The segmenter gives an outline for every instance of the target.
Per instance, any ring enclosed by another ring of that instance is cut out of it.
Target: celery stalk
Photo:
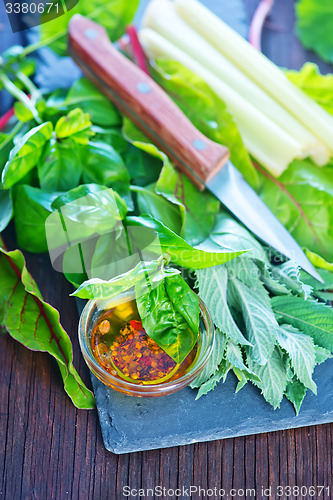
[[[145,15],[144,26],[151,28],[185,52],[198,62],[217,76],[225,83],[231,87],[262,112],[282,128],[293,138],[301,144],[302,152],[300,156],[304,158],[309,156],[319,165],[325,165],[328,161],[330,156],[328,148],[323,144],[282,106],[271,97],[205,39],[201,36],[177,14],[173,3],[167,0],[153,0],[148,6]]]
[[[251,154],[274,175],[279,176],[295,157],[300,157],[302,153],[302,148],[300,144],[280,127],[229,86],[183,51],[150,28],[145,28],[139,31],[139,38],[147,56],[154,59],[165,58],[177,61],[193,72],[200,76],[212,89],[216,94],[224,100],[239,129],[246,147]]]
[[[321,141],[327,146],[331,153],[333,153],[333,117],[289,81],[281,70],[260,52],[253,47],[238,34],[210,11],[196,0],[175,0],[174,5],[178,14],[220,52],[238,67],[284,107]]]

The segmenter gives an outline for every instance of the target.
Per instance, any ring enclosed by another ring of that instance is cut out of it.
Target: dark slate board
[[[186,388],[174,394],[157,398],[139,398],[121,394],[106,386],[92,375],[92,379],[104,443],[107,450],[117,454],[183,445],[198,442],[260,433],[332,422],[333,418],[333,358],[315,369],[314,379],[318,386],[317,397],[310,392],[306,395],[299,415],[297,417],[292,406],[284,397],[280,409],[274,410],[262,397],[259,390],[249,383],[235,395],[236,379],[231,373],[224,384],[220,383],[215,390],[195,401],[197,391]]]

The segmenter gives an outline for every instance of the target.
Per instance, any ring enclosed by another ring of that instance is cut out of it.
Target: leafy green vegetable
[[[306,387],[312,390],[316,394],[317,390],[314,382],[312,376],[316,362],[314,344],[311,337],[288,325],[281,325],[278,334],[278,343],[290,356],[292,368],[299,381]]]
[[[205,383],[210,379],[215,376],[219,369],[219,365],[220,365],[223,359],[227,343],[227,338],[219,329],[215,330],[215,335],[214,348],[212,353],[207,363],[202,371],[190,385],[193,388],[202,388]],[[200,397],[198,393],[197,398]]]
[[[140,261],[134,268],[129,271],[107,281],[97,278],[90,279],[82,284],[72,295],[84,299],[110,299],[115,297],[125,291],[137,286],[137,292],[140,285],[140,291],[144,290],[146,291],[148,286],[152,286],[152,283],[157,283],[167,276],[171,275],[178,274],[179,270],[173,269],[165,268],[166,260],[165,256],[161,256],[158,260],[147,262]]]
[[[58,121],[55,127],[55,132],[58,139],[65,139],[70,137],[73,141],[82,144],[88,144],[89,139],[94,133],[91,129],[92,124],[90,120],[90,116],[88,113],[84,113],[80,108],[76,108],[68,113],[66,116],[62,116]]]
[[[333,62],[333,29],[332,4],[330,0],[298,0],[295,7],[296,9],[296,17],[297,21],[296,26],[297,33],[303,45],[308,49],[312,49],[319,54],[322,59],[329,62]]]
[[[138,6],[139,0],[81,0],[76,6],[63,15],[56,18],[41,25],[41,42],[49,44],[50,48],[60,55],[66,55],[67,49],[67,42],[66,37],[68,24],[73,15],[79,14],[92,19],[103,26],[112,40],[117,41],[123,34],[127,25],[131,22]]]
[[[64,108],[74,108],[78,107],[86,113],[89,113],[92,122],[103,127],[113,127],[121,124],[121,118],[119,113],[111,101],[104,96],[91,81],[86,78],[81,78],[75,82],[69,91],[65,100],[63,103]]]
[[[264,177],[260,194],[263,200],[289,231],[299,244],[320,255],[327,260],[333,261],[333,166],[332,163],[320,169],[309,160],[294,161],[277,180],[261,168],[261,171]]]
[[[53,139],[51,141],[48,149],[43,160],[38,163],[38,175],[41,188],[50,191],[66,191],[75,188],[79,183],[81,175],[79,149],[75,142],[70,138],[60,142]]]
[[[17,185],[13,191],[13,201],[15,217],[14,220],[18,245],[23,249],[32,252],[46,252],[48,249],[45,230],[45,224],[46,220],[53,210],[50,206],[57,196],[57,193],[50,193],[37,188],[32,187],[28,185]]]
[[[285,392],[287,384],[287,370],[285,361],[283,356],[279,349],[275,348],[270,358],[265,365],[261,365],[255,362],[250,358],[248,358],[248,364],[251,370],[259,376],[261,382],[252,381],[254,384],[260,388],[265,399],[272,405],[274,409],[279,408]]]
[[[282,296],[272,298],[272,305],[274,312],[280,320],[290,325],[308,335],[313,339],[316,344],[331,351],[333,350],[333,308],[322,303],[311,300],[306,301],[299,297],[288,297]]]
[[[9,334],[28,348],[37,351],[48,352],[56,359],[63,379],[65,390],[77,407],[89,409],[94,407],[94,399],[92,393],[86,388],[73,365],[73,356],[71,343],[67,334],[60,324],[58,311],[43,300],[36,284],[26,268],[23,255],[17,250],[9,253],[0,247],[0,279],[1,283],[0,298],[0,325],[5,327]],[[4,245],[0,239],[0,246]]]
[[[187,177],[178,171],[168,161],[165,162],[158,180],[156,184],[156,192],[163,195],[167,199],[180,207],[183,222],[181,234],[184,239],[191,245],[196,245],[203,241],[210,234],[215,222],[215,218],[220,206],[219,200],[207,191],[202,192],[197,189]]]
[[[8,189],[21,180],[38,162],[42,154],[44,146],[50,138],[53,131],[52,123],[48,122],[33,128],[22,137],[15,146],[10,153],[9,158],[2,173],[2,184],[5,189]]]
[[[157,287],[153,288],[146,294],[137,296],[137,305],[144,329],[150,337],[154,339],[157,344],[177,363],[181,363],[193,348],[197,339],[199,327],[199,300],[180,275],[166,277]]]
[[[286,73],[288,77],[291,81],[311,98],[321,106],[329,113],[333,116],[333,94],[332,90],[333,86],[333,75],[329,74],[325,75],[321,74],[317,65],[309,62],[308,62],[303,65],[300,71],[294,71],[288,70]]]
[[[300,408],[306,394],[307,389],[306,388],[295,376],[292,381],[287,383],[287,388],[286,386],[285,394],[287,398],[293,405],[295,409],[297,415],[299,414]]]
[[[145,227],[155,231],[158,237],[159,241],[156,245],[156,252],[159,256],[161,248],[164,253],[169,254],[173,263],[187,268],[198,269],[208,267],[227,262],[232,259],[241,254],[243,252],[207,252],[193,248],[180,237],[173,232],[160,222],[148,216],[141,216],[139,217],[126,217],[125,224],[130,227],[132,226]]]
[[[315,253],[308,250],[305,251],[307,258],[311,261],[314,266],[318,268],[327,270],[333,273],[333,263],[328,262],[319,255]]]

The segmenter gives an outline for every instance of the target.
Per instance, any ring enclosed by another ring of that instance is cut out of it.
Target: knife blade
[[[133,121],[175,164],[185,174],[202,190],[207,188],[251,231],[263,241],[287,257],[293,259],[306,271],[319,281],[324,281],[291,235],[262,201],[229,160],[229,152],[227,148],[210,140],[198,131],[178,107],[160,86],[112,45],[104,28],[91,20],[77,14],[70,20],[68,43],[69,53],[83,71],[119,109]]]

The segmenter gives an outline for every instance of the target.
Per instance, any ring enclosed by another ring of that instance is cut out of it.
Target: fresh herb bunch
[[[128,119],[123,118],[109,101],[85,78],[78,80],[69,91],[60,89],[51,94],[41,93],[29,79],[33,67],[24,67],[21,55],[9,54],[1,71],[1,83],[16,99],[15,109],[16,119],[6,132],[0,134],[0,168],[2,172],[2,187],[0,191],[0,231],[4,230],[13,218],[19,246],[24,250],[41,253],[48,249],[45,228],[47,218],[65,205],[85,197],[86,202],[71,213],[73,218],[94,209],[94,222],[82,225],[83,238],[95,234],[94,245],[86,250],[89,272],[70,272],[74,256],[70,247],[65,253],[66,277],[78,288],[91,277],[99,287],[102,279],[109,282],[126,271],[114,263],[110,263],[110,235],[104,233],[106,226],[125,232],[131,228],[151,231],[158,236],[159,246],[152,250],[156,260],[164,252],[174,265],[194,270],[199,294],[208,306],[218,331],[214,352],[208,365],[192,387],[199,387],[198,396],[207,393],[232,370],[238,379],[237,391],[249,380],[260,387],[267,401],[277,408],[285,394],[298,412],[307,388],[315,392],[316,388],[312,378],[315,365],[330,357],[333,349],[333,310],[325,304],[333,298],[328,290],[333,289],[332,246],[332,164],[319,169],[309,160],[293,163],[278,180],[254,168],[235,125],[224,104],[199,78],[175,63],[160,61],[155,69],[155,79],[166,88],[197,127],[211,139],[229,146],[233,161],[303,247],[307,247],[309,256],[325,277],[325,285],[317,284],[291,262],[277,263],[266,249],[231,217],[222,211],[218,201],[208,192],[199,192],[186,177],[174,169],[168,158],[147,141]],[[0,274],[3,286],[0,292],[0,322],[10,334],[29,348],[48,351],[57,358],[67,392],[77,406],[88,408],[94,404],[92,396],[83,385],[73,367],[70,341],[59,322],[58,313],[43,301],[19,251],[7,252],[1,240]],[[153,328],[160,320],[157,309],[151,311],[147,294],[138,305],[150,335],[161,335]],[[151,290],[162,302],[168,294],[167,305],[175,315],[187,302],[178,303],[168,292],[165,279],[176,280],[177,275],[164,277],[160,288]],[[313,98],[318,99],[327,78],[317,74],[311,90]],[[111,191],[116,203],[116,212],[103,202]],[[169,332],[167,344],[171,345],[179,334],[181,328]],[[120,235],[114,251],[121,258],[124,248]],[[190,324],[182,309],[180,325]],[[326,107],[333,101],[333,92],[326,94]],[[32,342],[31,324],[37,325]],[[81,287],[82,297],[87,290],[87,283]],[[33,305],[28,311],[24,306],[29,300]],[[23,321],[19,324],[13,320],[21,315]]]

